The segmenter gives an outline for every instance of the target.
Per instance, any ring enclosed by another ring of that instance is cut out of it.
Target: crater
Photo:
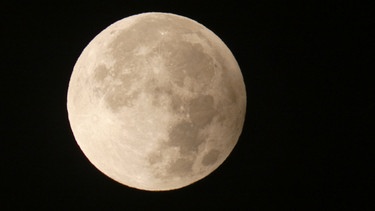
[[[200,86],[204,87],[208,85],[214,75],[214,69],[213,60],[208,54],[204,53],[203,47],[199,44],[197,44],[181,41],[183,42],[172,41],[165,44],[165,50],[172,52],[173,53],[169,56],[170,60],[168,64],[168,69],[172,77],[172,79],[177,85],[181,87],[184,85],[184,81],[185,77],[189,77],[195,82],[194,85]]]
[[[218,151],[219,150],[213,149],[211,150],[204,156],[202,160],[202,164],[206,166],[213,165],[218,159],[220,152]]]
[[[238,99],[238,95],[235,89],[232,84],[230,84],[223,82],[224,85],[224,83],[226,84],[222,87],[224,87],[224,91],[225,95],[228,99],[230,103],[236,103]]]
[[[148,93],[152,96],[152,105],[156,107],[159,107],[166,106],[167,103],[175,97],[173,96],[172,98],[172,90],[163,86],[158,85],[152,80],[151,80],[146,84],[148,84],[146,88]]]
[[[199,135],[199,129],[193,124],[185,120],[182,121],[173,126],[169,134],[169,140],[168,144],[171,146],[176,146],[180,148],[180,153],[183,155],[189,154],[193,152],[197,151],[198,147],[204,140]]]
[[[94,77],[98,84],[99,85],[94,85],[94,91],[98,96],[98,98],[103,98],[108,107],[114,111],[118,111],[121,107],[125,106],[129,107],[133,106],[133,102],[138,96],[140,92],[137,87],[133,87],[141,78],[140,74],[131,70],[127,74],[125,69],[115,65],[114,69],[109,70],[103,66],[99,66],[95,71]]]
[[[94,78],[97,82],[101,82],[100,83],[104,81],[107,76],[108,76],[110,71],[104,64],[100,64],[94,71]]]
[[[214,100],[213,96],[209,95],[202,95],[190,101],[188,106],[189,108],[188,110],[192,123],[198,127],[201,128],[205,126],[210,123],[217,112],[214,108]]]
[[[152,165],[156,164],[162,161],[162,157],[160,151],[159,152],[155,152],[151,153],[148,157],[148,162]]]
[[[135,91],[129,94],[127,94],[123,93],[123,90],[121,86],[115,88],[114,91],[107,93],[104,98],[107,104],[112,110],[116,112],[117,111],[121,108],[125,106],[128,107],[132,107],[133,105],[133,101],[138,97],[139,93],[139,91]]]
[[[170,104],[173,111],[178,113],[182,113],[185,112],[186,103],[184,103],[184,102],[180,96],[176,95],[175,94],[172,98],[171,96],[171,104]]]
[[[193,163],[191,160],[184,158],[180,158],[178,159],[172,163],[168,169],[168,172],[173,175],[182,176],[186,176],[187,174],[191,174],[192,170],[192,167]]]

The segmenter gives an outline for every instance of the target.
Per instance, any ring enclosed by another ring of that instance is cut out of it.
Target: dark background
[[[58,209],[71,210],[81,209],[106,210],[204,210],[372,210],[374,182],[374,161],[371,157],[374,148],[369,146],[375,140],[374,127],[375,93],[374,78],[369,76],[373,66],[374,35],[369,32],[374,26],[370,2],[329,1],[325,3],[254,1],[158,1],[134,0],[130,1],[107,1],[93,2],[73,1],[41,3],[2,3],[0,11],[1,17],[2,55],[1,62],[1,193],[0,202],[2,210],[54,210]],[[170,192],[148,192],[129,188],[113,181],[102,174],[85,158],[75,141],[67,119],[66,98],[69,79],[75,62],[85,46],[101,31],[115,21],[134,14],[151,11],[169,12],[189,17],[203,24],[221,37],[234,54],[241,68],[246,85],[248,102],[246,120],[242,134],[234,150],[221,167],[204,179],[190,186]]]

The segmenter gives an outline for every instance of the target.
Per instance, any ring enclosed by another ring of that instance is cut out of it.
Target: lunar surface
[[[90,162],[99,170],[114,180],[127,186],[144,190],[157,191],[177,189],[193,183],[203,178],[219,167],[230,154],[237,142],[243,128],[246,106],[246,96],[245,87],[240,69],[230,50],[214,33],[202,25],[188,18],[168,13],[145,13],[125,18],[111,25],[96,36],[83,51],[75,65],[70,80],[67,99],[68,116],[74,136],[79,146]]]

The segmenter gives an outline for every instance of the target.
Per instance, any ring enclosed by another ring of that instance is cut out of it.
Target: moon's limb
[[[168,190],[183,187],[205,177],[219,166],[227,157],[234,147],[240,135],[243,126],[246,104],[246,93],[240,69],[233,55],[223,42],[213,33],[202,25],[190,19],[172,14],[156,13],[147,13],[129,17],[114,23],[93,39],[80,56],[74,68],[69,85],[67,106],[72,129],[78,144],[89,160],[101,171],[113,179],[128,186],[148,190]]]

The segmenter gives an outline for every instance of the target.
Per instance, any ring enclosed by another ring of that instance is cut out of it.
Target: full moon
[[[245,86],[239,65],[231,52],[221,39],[204,26],[193,20],[182,16],[166,13],[143,13],[125,18],[114,23],[97,35],[87,46],[77,60],[70,79],[67,97],[68,116],[74,136],[80,148],[91,163],[104,174],[123,185],[139,189],[153,191],[162,191],[182,188],[204,178],[220,166],[229,155],[235,146],[241,133],[244,121],[246,108],[246,95]]]

